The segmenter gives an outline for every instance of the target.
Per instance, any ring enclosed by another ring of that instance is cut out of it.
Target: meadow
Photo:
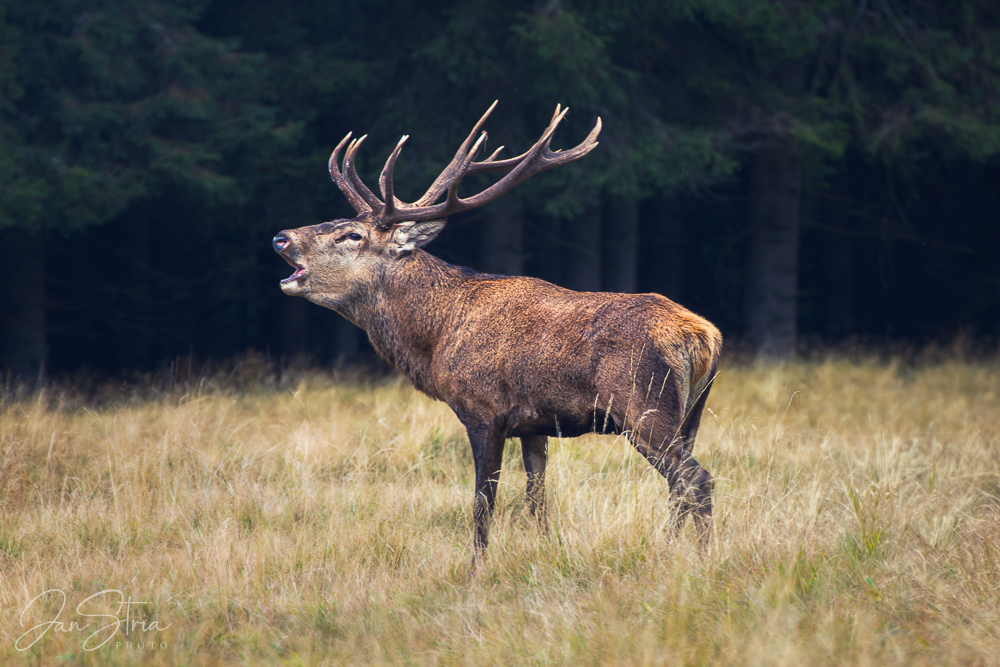
[[[674,543],[666,539],[670,502],[665,482],[619,436],[550,440],[547,536],[538,529],[526,507],[520,447],[508,442],[488,559],[471,575],[473,468],[465,432],[447,407],[420,395],[403,380],[314,371],[282,373],[251,357],[230,371],[137,389],[55,387],[37,396],[0,399],[0,662],[80,665],[363,664],[879,664],[1000,664],[1000,359],[950,356],[922,360],[858,356],[764,365],[723,363],[694,453],[716,479],[714,543],[704,554],[689,527]]]

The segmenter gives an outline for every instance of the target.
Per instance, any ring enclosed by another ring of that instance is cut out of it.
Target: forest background
[[[363,333],[332,312],[283,296],[276,283],[291,270],[270,249],[276,231],[354,215],[326,172],[328,153],[349,130],[370,135],[358,160],[363,179],[374,184],[384,160],[402,133],[413,135],[396,169],[402,199],[423,191],[494,98],[501,102],[488,125],[490,149],[505,144],[514,155],[535,140],[558,102],[572,109],[553,147],[578,144],[597,116],[605,121],[599,148],[584,160],[531,181],[489,208],[456,216],[429,250],[448,261],[491,272],[537,276],[577,290],[658,291],[711,319],[736,346],[782,358],[819,345],[972,341],[993,348],[1000,332],[1000,7],[990,0],[706,1],[543,2],[258,0],[53,0],[41,3],[0,0],[0,362],[8,380],[85,372],[113,376],[261,351],[280,364],[308,358],[323,364],[370,355]]]

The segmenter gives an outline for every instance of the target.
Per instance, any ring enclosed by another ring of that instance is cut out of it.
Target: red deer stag
[[[527,505],[545,529],[544,479],[548,436],[573,437],[592,432],[626,433],[636,449],[665,477],[678,502],[670,533],[675,534],[692,513],[703,544],[710,539],[713,478],[691,455],[700,420],[715,375],[722,336],[711,323],[658,294],[579,293],[533,278],[482,274],[446,263],[420,249],[442,232],[448,216],[492,202],[533,175],[579,159],[596,147],[601,119],[581,145],[566,151],[550,150],[550,140],[567,111],[559,108],[539,140],[523,154],[506,160],[495,159],[502,147],[482,162],[474,161],[487,133],[477,136],[496,102],[473,128],[453,159],[418,201],[407,204],[394,196],[393,169],[407,136],[402,138],[386,162],[379,181],[381,199],[368,189],[356,173],[355,156],[366,136],[349,141],[341,169],[338,157],[352,135],[346,135],[328,161],[331,175],[359,215],[355,217],[280,232],[273,240],[274,249],[296,270],[280,283],[282,290],[338,312],[367,332],[376,351],[405,375],[422,392],[449,405],[467,430],[476,466],[473,565],[484,556],[506,438],[520,437],[527,480]],[[457,190],[467,174],[506,172],[495,184],[465,199]]]

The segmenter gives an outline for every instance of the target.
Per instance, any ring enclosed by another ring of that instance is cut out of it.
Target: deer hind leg
[[[547,533],[548,527],[546,516],[545,485],[545,472],[547,460],[547,436],[524,436],[520,438],[527,481],[527,504],[542,531]]]
[[[683,419],[678,434],[680,444],[683,450],[683,464],[691,470],[683,477],[688,480],[689,487],[696,490],[693,500],[686,511],[693,514],[700,541],[705,545],[711,539],[712,517],[711,495],[714,489],[714,480],[711,474],[693,459],[692,452],[702,416],[713,383],[710,379]]]
[[[670,539],[676,538],[689,515],[693,517],[697,536],[703,548],[709,544],[712,532],[712,495],[714,488],[714,480],[711,474],[704,468],[688,453],[682,453],[677,457],[661,457],[659,465],[655,464],[658,471],[668,479],[672,494],[678,498],[677,506],[670,529]]]
[[[670,529],[671,540],[678,535],[689,515],[693,515],[699,540],[703,546],[707,546],[711,538],[712,516],[712,497],[714,482],[713,476],[695,460],[691,454],[704,400],[704,395],[695,404],[690,412],[679,420],[662,417],[664,413],[677,414],[678,410],[635,409],[632,414],[641,415],[630,429],[630,437],[634,446],[667,481],[672,497],[676,504]]]
[[[689,454],[692,452],[695,440],[706,403],[713,384],[715,380],[710,380],[705,387],[697,397],[692,406],[686,413],[678,430],[678,435],[682,443],[684,450]]]
[[[473,514],[475,527],[473,565],[474,570],[478,560],[484,560],[488,541],[489,526],[493,514],[502,461],[505,433],[493,426],[466,426],[474,457],[476,472],[476,481]]]

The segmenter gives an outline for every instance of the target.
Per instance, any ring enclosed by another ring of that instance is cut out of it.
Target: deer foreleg
[[[523,459],[527,478],[527,502],[529,509],[543,531],[547,532],[546,506],[545,497],[545,473],[547,458],[547,436],[525,436],[520,438],[522,446]]]
[[[485,427],[467,427],[476,467],[476,482],[473,514],[475,527],[473,565],[474,569],[478,559],[483,561],[488,543],[489,525],[493,514],[502,461],[505,435],[493,428]]]

